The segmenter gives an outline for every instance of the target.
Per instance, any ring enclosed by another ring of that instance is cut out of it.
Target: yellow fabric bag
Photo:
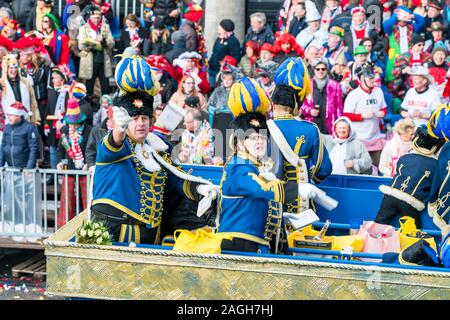
[[[351,247],[353,248],[353,252],[362,252],[364,245],[363,239],[361,236],[357,235],[350,235],[348,236],[335,236],[331,237],[332,239],[332,249],[330,250],[340,251],[344,249],[346,247]]]
[[[326,242],[330,241],[332,242],[332,246],[331,250],[340,251],[344,248],[349,246],[353,247],[354,252],[362,252],[364,245],[362,237],[357,235],[352,236],[325,236],[322,240]],[[295,247],[294,240],[305,239],[306,236],[315,236],[320,232],[313,229],[311,224],[300,231],[296,231],[288,235],[288,245],[291,249]]]
[[[232,236],[228,235],[228,236],[221,235],[220,233],[214,233],[208,232],[202,229],[199,229],[194,232],[187,230],[180,230],[175,231],[174,235],[175,243],[173,250],[183,252],[201,253],[220,254],[221,252],[221,244],[223,239],[231,240]]]
[[[404,216],[399,219],[400,227],[398,231],[400,240],[400,246],[401,250],[405,249],[421,239],[427,241],[434,250],[437,250],[437,246],[434,237],[417,229],[415,221],[412,217]]]

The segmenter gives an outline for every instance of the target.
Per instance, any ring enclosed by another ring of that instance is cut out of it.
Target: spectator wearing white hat
[[[176,80],[180,83],[184,76],[191,76],[195,81],[196,90],[200,91],[204,96],[210,92],[210,85],[208,81],[208,76],[205,67],[201,65],[202,56],[198,53],[194,51],[182,53],[177,59],[173,60],[174,69],[173,74]]]
[[[321,20],[321,15],[316,9],[306,13],[306,22],[308,23],[308,27],[299,33],[296,39],[297,43],[305,50],[311,45],[314,45],[320,48],[327,42],[328,32],[320,28]]]
[[[434,111],[441,102],[440,96],[433,86],[433,79],[429,72],[428,68],[423,66],[419,66],[412,69],[411,76],[412,76],[413,88],[409,89],[401,105],[402,109],[401,113],[402,117],[409,119],[413,119],[416,126],[416,128],[423,124],[427,124],[432,112]]]

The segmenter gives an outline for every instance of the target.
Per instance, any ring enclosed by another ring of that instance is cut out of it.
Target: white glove
[[[206,197],[210,196],[212,200],[215,200],[216,199],[218,194],[219,186],[212,184],[210,185],[202,184],[197,186],[197,192],[201,195],[205,197]]]
[[[132,120],[125,108],[121,107],[118,107],[114,106],[113,109],[113,116],[115,124],[115,127],[119,129],[121,132],[125,132],[128,127],[129,122],[133,121]]]
[[[316,187],[309,183],[300,183],[298,186],[298,192],[300,197],[307,200],[315,198],[317,194]]]
[[[211,185],[202,184],[202,185],[197,186],[197,192],[205,197],[199,202],[197,212],[197,216],[200,217],[210,208],[213,200],[217,198],[218,193],[219,189],[219,186],[211,184]]]
[[[332,198],[326,195],[326,193],[315,186],[309,183],[301,183],[298,190],[300,197],[307,200],[312,199],[318,204],[327,210],[330,211],[336,208],[338,204],[338,202]]]

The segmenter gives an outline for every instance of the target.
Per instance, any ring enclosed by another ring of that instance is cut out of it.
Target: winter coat
[[[326,125],[328,129],[328,132],[332,133],[333,124],[338,118],[342,116],[343,112],[343,106],[342,91],[341,87],[339,83],[333,80],[329,79],[326,85]],[[313,97],[313,91],[305,100],[302,107],[302,116],[306,121],[314,122],[314,118],[311,114],[311,110],[315,108],[315,104]],[[314,86],[312,86],[312,87],[314,91]],[[319,117],[321,116],[319,113]]]
[[[233,35],[229,38],[224,40],[217,38],[214,44],[211,57],[209,62],[210,70],[213,71],[220,71],[221,64],[220,63],[227,55],[231,56],[237,60],[235,61],[239,61],[241,57],[240,50],[240,44],[238,39]]]
[[[189,51],[188,50],[186,47],[184,39],[174,44],[173,48],[169,51],[164,54],[168,62],[172,65],[175,59],[176,59],[182,54]]]
[[[289,32],[293,37],[297,37],[300,32],[308,27],[308,25],[305,17],[299,19],[294,17],[289,26]]]
[[[124,30],[121,31],[121,36],[118,42],[116,47],[119,53],[123,53],[126,48],[131,46],[130,45],[130,35],[128,31]],[[149,33],[147,29],[146,29],[142,27],[138,29],[138,35],[139,37],[142,41],[139,46],[138,46],[141,51],[139,52],[143,52],[143,44],[145,39],[147,39]]]
[[[71,160],[68,154],[62,145],[61,140],[60,138],[57,149],[58,153],[58,163],[59,163],[64,159],[68,159],[68,163],[67,168],[69,170],[76,170],[75,165],[72,159]],[[84,123],[84,128],[81,135],[83,137],[82,141],[80,145],[82,153],[84,157],[84,162],[87,163],[86,154],[86,149],[90,133],[92,129],[92,126],[88,125],[89,124]],[[61,133],[65,135],[70,142],[69,133],[69,127],[66,125],[61,129]]]
[[[248,30],[246,36],[245,34],[244,43],[243,42],[244,46],[248,41],[252,41],[256,42],[261,45],[265,43],[267,43],[274,44],[275,40],[275,38],[271,29],[267,26],[266,26],[258,33],[254,32],[251,27]]]
[[[180,30],[184,33],[185,37],[186,47],[189,51],[197,51],[198,47],[198,42],[197,44],[198,36],[193,22],[187,20],[181,25]]]
[[[39,156],[39,140],[40,136],[36,126],[22,119],[18,124],[13,125],[7,124],[3,133],[3,137],[0,149],[0,167],[2,167],[6,164],[11,167],[33,169],[36,167],[36,162]]]
[[[386,177],[395,177],[396,171],[397,163],[400,157],[408,153],[412,150],[412,143],[410,142],[408,143],[402,142],[400,138],[397,133],[394,133],[392,139],[387,142],[384,147],[381,154],[380,158],[379,167],[379,171]]]
[[[34,0],[13,0],[12,3],[12,10],[14,14],[15,19],[19,22],[21,26],[25,26],[30,13],[35,5],[35,3],[38,1]]]
[[[318,31],[314,32],[311,31],[309,27],[307,27],[307,28],[303,30],[298,34],[296,38],[296,42],[301,46],[304,51],[311,45],[313,45],[320,49],[326,42],[327,44],[328,32],[320,28]]]
[[[84,98],[78,101],[78,102],[81,112],[85,113],[86,115],[86,122],[90,125],[92,125],[93,122],[94,112],[95,111],[91,102],[86,99],[88,98]]]
[[[106,119],[100,124],[92,128],[87,143],[85,155],[85,161],[88,165],[88,167],[90,167],[95,166],[96,162],[97,148],[99,142],[107,135],[108,129],[106,124],[108,119]]]
[[[47,135],[46,134],[45,144],[53,147],[57,147],[58,143],[58,139],[56,137],[56,130],[53,126],[54,122],[53,120],[47,120],[47,116],[51,116],[55,115],[55,111],[58,98],[59,94],[59,91],[56,91],[54,88],[50,87],[47,92],[48,96],[46,108],[44,113],[43,124],[47,124],[49,127],[49,131]],[[65,95],[66,102],[68,98],[68,94]]]
[[[170,41],[170,36],[165,42],[162,36],[158,38],[157,42],[153,42],[152,37],[150,34],[149,38],[144,41],[144,56],[153,55],[166,55],[169,51],[173,49],[173,45]]]
[[[356,139],[356,133],[350,129],[351,130],[349,138],[346,141],[345,160],[353,160],[353,168],[347,168],[347,174],[370,174],[372,165],[372,160],[369,153],[364,145],[360,140]],[[337,167],[335,155],[333,151],[336,147],[342,147],[342,141],[340,141],[332,135],[323,135],[323,142],[328,152],[333,165],[333,169]],[[351,122],[347,117],[343,117],[337,120],[344,119],[349,124],[351,129]]]
[[[153,9],[153,13],[155,17],[158,16],[162,18],[163,18],[165,24],[171,26],[172,26],[176,25],[178,18],[173,18],[169,16],[170,12],[178,8],[178,0],[155,0],[154,2]]]
[[[103,51],[104,62],[104,75],[107,79],[112,76],[112,69],[110,52],[113,48],[115,43],[108,24],[103,23],[100,32],[104,41],[101,43],[95,40],[96,36],[96,32],[92,29],[88,23],[87,23],[81,27],[78,37],[78,43],[80,51],[80,64],[78,78],[88,80],[93,77],[94,59],[93,50]]]

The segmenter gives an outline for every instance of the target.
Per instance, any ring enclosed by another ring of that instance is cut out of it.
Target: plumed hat
[[[427,155],[431,155],[436,154],[445,143],[445,139],[442,139],[434,137],[428,133],[427,126],[423,125],[416,129],[415,135],[413,139],[413,146],[414,150],[421,154]]]
[[[275,73],[274,78],[275,83],[277,86],[284,85],[289,86],[296,90],[298,93],[301,102],[307,96],[311,93],[311,82],[307,68],[301,58],[289,58],[283,62]]]
[[[251,132],[262,133],[268,135],[269,133],[265,115],[258,112],[251,112],[245,113],[240,115],[234,119],[231,123],[231,127],[233,130],[234,144],[236,141],[236,139],[241,140],[245,139]]]
[[[432,114],[427,124],[427,130],[429,134],[433,137],[437,139],[444,139],[449,142],[450,136],[450,104],[440,104]]]
[[[136,92],[131,92],[121,96],[116,97],[114,101],[114,106],[124,107],[127,111],[130,117],[141,115],[146,115],[151,117],[153,113],[153,103],[154,99],[153,96],[141,91]]]
[[[169,72],[170,70],[170,66],[166,58],[162,55],[149,55],[146,60],[147,62],[153,69],[157,69],[157,71],[165,71]]]
[[[242,114],[252,112],[258,112],[264,115],[267,111],[269,106],[269,100],[266,94],[259,84],[253,79],[247,78],[249,77],[244,77],[232,86],[228,101],[228,104],[233,115],[237,117]]]
[[[139,56],[134,56],[130,57],[125,57],[120,60],[116,67],[115,74],[115,78],[117,85],[121,90],[122,94],[134,92],[144,92],[149,95],[154,96],[158,94],[160,89],[160,85],[155,76],[150,66],[145,59]]]
[[[299,106],[301,102],[298,94],[298,90],[296,90],[292,87],[285,85],[277,85],[272,95],[271,99],[273,104],[289,107],[293,109],[297,106]]]

